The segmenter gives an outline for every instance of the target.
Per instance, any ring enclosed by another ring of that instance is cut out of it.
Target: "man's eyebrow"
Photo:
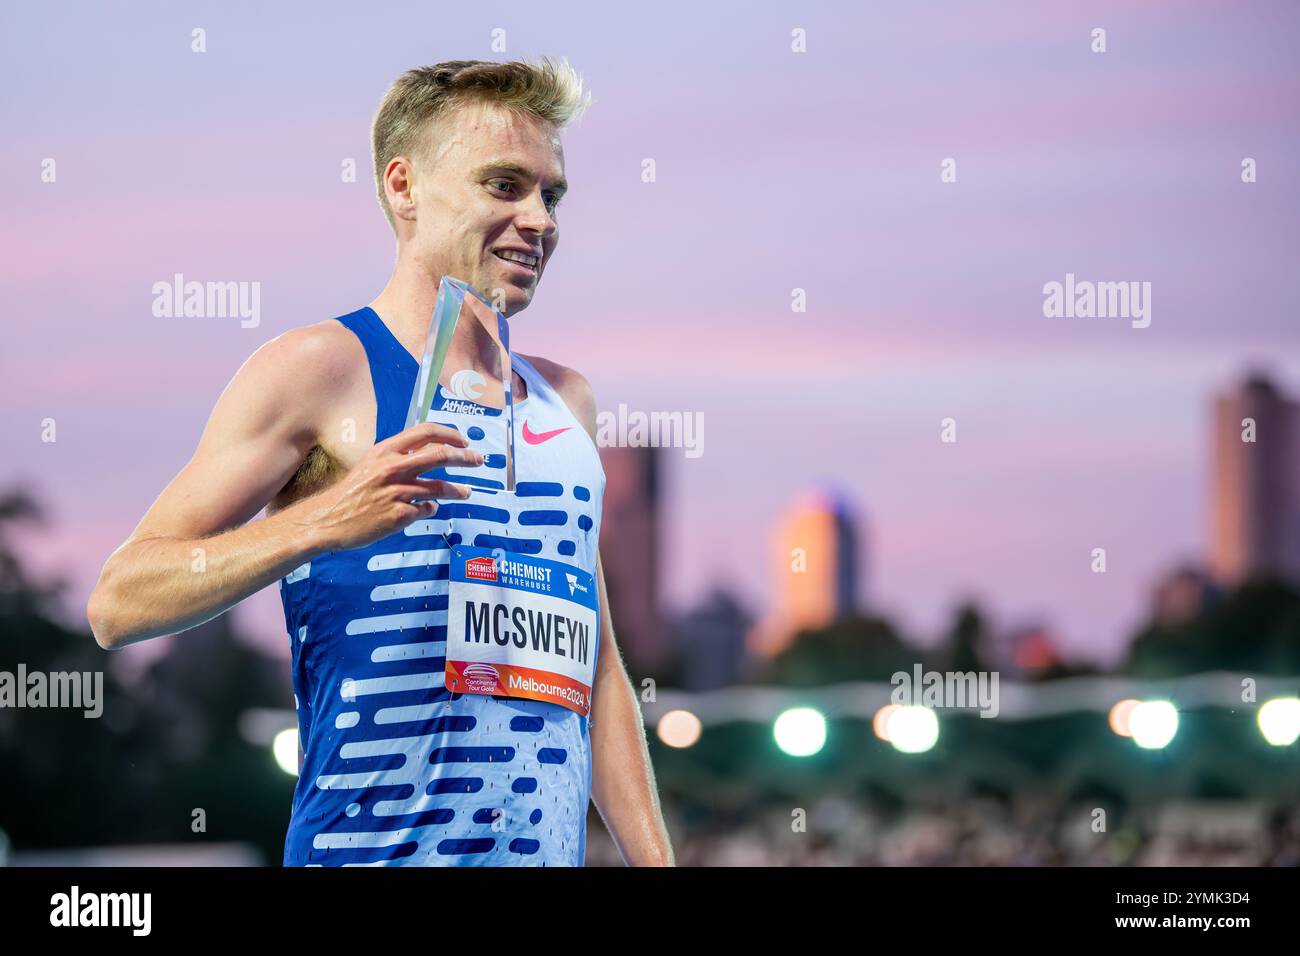
[[[524,167],[511,161],[501,160],[487,163],[479,167],[474,172],[472,176],[476,179],[489,173],[498,171],[512,173],[526,179],[533,179],[532,174]],[[560,177],[553,183],[553,189],[562,194],[568,191],[569,185],[564,178]]]

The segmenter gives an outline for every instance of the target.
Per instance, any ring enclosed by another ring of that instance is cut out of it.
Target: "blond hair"
[[[381,103],[372,126],[372,148],[378,201],[391,225],[396,226],[384,190],[384,171],[395,156],[403,155],[424,159],[433,154],[429,124],[458,108],[478,104],[493,104],[520,116],[529,114],[562,127],[581,115],[590,103],[590,93],[583,90],[583,81],[563,57],[557,62],[543,56],[536,64],[524,62],[450,61],[406,71],[393,83]]]

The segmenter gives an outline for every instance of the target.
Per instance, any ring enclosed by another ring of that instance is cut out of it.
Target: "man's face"
[[[418,162],[413,194],[416,204],[414,251],[418,261],[427,264],[433,277],[448,275],[466,281],[498,305],[507,317],[525,308],[531,302],[541,276],[559,240],[554,208],[565,190],[563,152],[555,125],[531,116],[517,117],[492,105],[477,105],[457,110],[431,126],[429,135],[436,137],[429,161]],[[525,264],[504,257],[532,258]]]

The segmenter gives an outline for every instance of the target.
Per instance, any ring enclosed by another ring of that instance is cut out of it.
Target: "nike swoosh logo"
[[[529,444],[540,444],[566,431],[570,430],[572,426],[568,426],[540,433],[535,433],[530,430],[527,420],[524,421],[522,432],[523,438]]]

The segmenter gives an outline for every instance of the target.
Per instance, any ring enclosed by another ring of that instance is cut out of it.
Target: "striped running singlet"
[[[465,482],[475,489],[469,499],[441,502],[436,515],[364,547],[319,554],[281,579],[280,589],[292,653],[292,678],[304,764],[295,788],[283,859],[284,865],[583,865],[591,778],[588,718],[555,703],[446,691],[444,676],[447,629],[449,544],[498,548],[595,570],[605,477],[596,446],[563,399],[525,358],[511,356],[528,389],[525,399],[515,402],[516,495],[504,494],[504,431],[479,426],[503,412],[456,399],[439,387],[430,419],[455,428],[486,456],[484,466],[437,468],[423,475]],[[370,307],[337,318],[362,341],[369,364],[377,403],[376,443],[402,431],[419,365]]]

